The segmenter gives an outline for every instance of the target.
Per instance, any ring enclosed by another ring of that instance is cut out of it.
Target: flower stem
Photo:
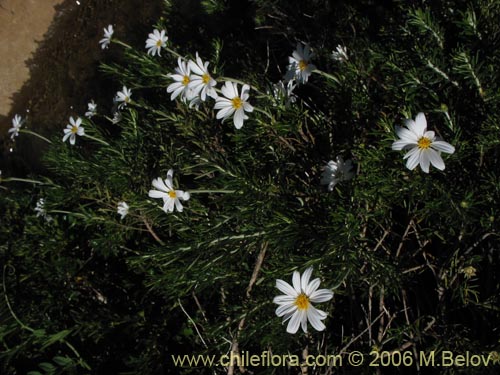
[[[339,84],[340,84],[340,82],[336,77],[332,75],[317,69],[313,71],[313,73],[317,73],[328,79],[333,81]]]
[[[236,192],[236,190],[189,190],[189,193],[192,194],[199,194],[208,193],[208,194],[212,193],[231,194]]]
[[[12,177],[2,179],[0,176],[0,182],[23,182],[37,184],[42,184],[40,185],[47,184],[44,182],[40,182],[42,181],[28,179]]]
[[[82,136],[98,142],[106,146],[110,146],[109,143],[105,142],[105,141],[89,135],[85,134]]]
[[[52,144],[52,142],[48,139],[44,137],[39,134],[29,130],[25,129],[20,129],[19,131],[20,133],[24,133],[28,134],[33,135],[45,141],[50,144]]]

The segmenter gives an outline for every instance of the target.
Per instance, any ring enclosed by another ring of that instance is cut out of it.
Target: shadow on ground
[[[56,15],[46,35],[31,59],[27,63],[31,76],[18,93],[13,96],[13,105],[8,116],[0,118],[0,128],[4,130],[0,136],[0,168],[4,175],[21,176],[42,169],[41,156],[46,147],[44,142],[26,134],[21,134],[14,143],[8,138],[6,133],[11,124],[11,119],[16,113],[28,118],[25,127],[49,138],[60,133],[61,137],[69,116],[82,115],[87,108],[87,103],[92,99],[109,98],[111,108],[111,101],[114,94],[119,88],[116,82],[106,82],[104,76],[97,70],[100,62],[110,60],[119,61],[120,57],[116,48],[102,51],[98,43],[103,34],[103,28],[113,23],[116,35],[126,35],[129,43],[142,49],[147,35],[158,18],[162,9],[162,0],[146,1],[140,0],[85,0],[79,5],[73,0],[66,0],[56,8]],[[13,152],[8,151],[13,147]]]

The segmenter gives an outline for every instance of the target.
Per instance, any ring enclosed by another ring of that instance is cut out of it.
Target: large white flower
[[[16,114],[12,120],[12,129],[11,127],[8,131],[8,133],[12,133],[11,135],[11,139],[14,139],[15,136],[16,138],[19,134],[20,129],[23,123],[22,117]]]
[[[313,70],[317,68],[310,61],[314,54],[310,49],[309,45],[304,46],[298,42],[296,50],[293,53],[291,57],[289,57],[289,63],[288,70],[285,76],[285,80],[288,81],[295,79],[301,84],[306,83]]]
[[[129,205],[125,202],[121,201],[123,202],[119,202],[117,206],[117,212],[120,216],[121,214],[121,219],[122,219],[128,214],[129,210]]]
[[[114,32],[113,26],[109,24],[107,28],[104,28],[104,38],[103,38],[98,42],[101,44],[101,48],[104,49],[108,48],[109,45],[111,41],[112,36]]]
[[[175,81],[167,87],[167,93],[172,93],[171,100],[175,100],[176,97],[180,95],[183,101],[192,99],[194,95],[193,96],[193,91],[189,86],[191,79],[190,65],[185,61],[184,61],[179,56],[178,61],[178,66],[175,70],[176,74],[169,74],[169,77]]]
[[[190,78],[189,88],[193,90],[193,95],[195,96],[199,95],[202,102],[206,100],[207,95],[215,99],[216,99],[218,95],[215,90],[215,87],[217,83],[211,76],[208,70],[209,62],[203,62],[196,52],[196,62],[191,60],[188,62],[190,69],[193,73]]]
[[[118,106],[119,110],[120,109],[127,105],[127,104],[131,102],[131,99],[132,91],[125,86],[124,85],[122,91],[118,91],[114,100],[115,100],[116,103],[120,103]]]
[[[162,47],[165,47],[168,40],[168,38],[165,34],[165,30],[160,31],[156,29],[153,32],[148,35],[148,39],[146,40],[146,44],[145,48],[149,50],[146,52],[154,57],[157,52],[159,56],[161,56],[160,52],[161,52]]]
[[[328,185],[328,190],[332,191],[334,187],[337,183],[341,181],[345,181],[349,180],[353,178],[355,174],[353,170],[352,160],[348,160],[344,162],[343,158],[341,156],[337,156],[336,161],[329,161],[324,170],[322,174],[321,180],[321,184]]]
[[[220,89],[224,97],[217,97],[214,109],[219,109],[216,118],[225,120],[232,116],[235,127],[239,129],[243,126],[243,122],[248,119],[244,112],[251,112],[255,109],[247,101],[249,97],[250,86],[246,84],[242,85],[241,95],[238,94],[238,88],[236,83],[226,81],[224,86]]]
[[[425,173],[429,173],[430,164],[440,170],[445,170],[445,164],[439,152],[443,152],[453,154],[456,149],[448,143],[437,138],[434,131],[427,131],[427,122],[424,113],[418,113],[415,120],[408,119],[404,122],[407,128],[396,127],[396,133],[400,139],[392,143],[392,149],[397,150],[410,149],[403,159],[408,159],[406,165],[408,169],[413,170],[419,163],[421,168]]]
[[[78,117],[75,121],[72,116],[71,118],[70,116],[69,122],[70,122],[64,130],[63,142],[64,142],[69,138],[71,146],[75,144],[76,136],[76,135],[81,136],[85,135],[84,130],[85,129],[81,126],[82,120]]]
[[[273,303],[280,305],[276,310],[277,317],[284,317],[284,322],[290,320],[287,327],[287,332],[293,334],[297,332],[300,324],[303,331],[307,333],[307,320],[316,330],[321,331],[326,328],[322,321],[327,317],[326,313],[313,307],[312,303],[328,302],[333,296],[333,292],[328,289],[318,289],[321,280],[317,278],[309,282],[313,269],[314,268],[308,267],[301,277],[299,272],[295,271],[292,278],[293,286],[280,279],[276,280],[276,287],[285,294],[277,296],[273,299]]]
[[[174,205],[178,212],[183,212],[183,207],[180,201],[181,200],[185,201],[189,200],[190,196],[189,192],[185,192],[181,190],[175,190],[173,187],[173,169],[170,169],[167,174],[167,177],[164,181],[159,177],[153,180],[152,185],[158,190],[150,190],[148,195],[152,198],[162,198],[164,203],[163,209],[166,213],[174,211]]]

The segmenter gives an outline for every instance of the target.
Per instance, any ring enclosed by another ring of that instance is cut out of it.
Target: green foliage
[[[490,333],[499,330],[498,228],[500,191],[499,178],[499,41],[498,6],[485,0],[472,5],[453,1],[410,7],[402,0],[382,8],[370,2],[284,1],[208,1],[195,4],[189,18],[180,17],[185,11],[182,2],[170,1],[156,27],[168,30],[170,48],[155,58],[126,44],[127,35],[116,35],[112,48],[123,48],[126,64],[102,64],[102,73],[134,92],[118,123],[111,121],[114,109],[106,113],[104,97],[99,104],[99,115],[82,123],[88,137],[77,137],[76,146],[61,142],[57,133],[45,158],[50,176],[30,176],[41,184],[2,183],[0,202],[2,221],[0,232],[5,304],[0,307],[3,372],[23,371],[30,374],[85,373],[157,374],[162,373],[227,373],[224,368],[175,368],[171,354],[227,354],[231,349],[258,354],[267,349],[280,354],[345,354],[356,349],[367,355],[373,350],[487,352],[500,349],[498,339]],[[226,77],[252,85],[249,101],[255,108],[241,129],[216,119],[212,101],[194,109],[179,100],[173,102],[166,92],[179,55],[193,59],[198,51],[221,86]],[[329,313],[325,331],[290,335],[275,313],[276,278],[290,282],[293,270],[304,271],[309,265],[336,297],[318,307]],[[430,129],[457,148],[453,155],[445,155],[446,170],[406,170],[402,152],[391,151],[395,127],[425,111]],[[296,104],[272,97],[272,85],[281,79],[297,40],[310,43],[317,55],[312,59],[317,68],[307,83],[296,88]],[[160,201],[147,197],[153,178],[164,178],[173,167],[175,187],[192,193],[182,212],[164,213]],[[328,190],[320,184],[323,167],[339,155],[354,161],[357,176]],[[347,46],[347,61],[335,61],[330,57],[338,44]],[[256,373],[298,373],[298,368],[253,368]],[[120,201],[130,204],[130,211],[122,221],[115,211]],[[51,220],[32,211],[40,197]],[[328,368],[315,367],[309,373],[328,374]],[[367,360],[358,373],[371,373]],[[351,373],[347,365],[338,373]]]

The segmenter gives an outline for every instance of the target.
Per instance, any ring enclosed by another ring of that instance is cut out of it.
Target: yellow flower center
[[[210,78],[209,74],[206,73],[202,75],[202,81],[204,84],[208,84],[210,80]]]
[[[425,137],[421,137],[418,141],[418,147],[422,149],[427,149],[429,148],[431,144],[431,140],[430,139]]]
[[[157,41],[156,44],[157,47],[161,47],[162,45],[163,44],[161,39]]]
[[[231,100],[232,104],[232,106],[236,109],[242,108],[243,102],[240,97],[236,97]]]
[[[306,61],[302,60],[301,60],[298,65],[300,70],[303,71],[307,68],[308,64]]]
[[[125,96],[124,101],[124,102],[129,103],[130,101],[130,97],[129,96]]]
[[[190,80],[189,76],[186,75],[183,77],[182,84],[185,86],[189,84]]]
[[[309,301],[309,297],[303,293],[301,293],[296,299],[294,303],[296,305],[299,310],[306,310],[309,306],[310,302]]]
[[[78,130],[78,127],[74,125],[73,125],[71,129],[71,133],[76,134]]]
[[[168,193],[169,197],[173,199],[177,198],[177,195],[175,191],[169,191]]]

